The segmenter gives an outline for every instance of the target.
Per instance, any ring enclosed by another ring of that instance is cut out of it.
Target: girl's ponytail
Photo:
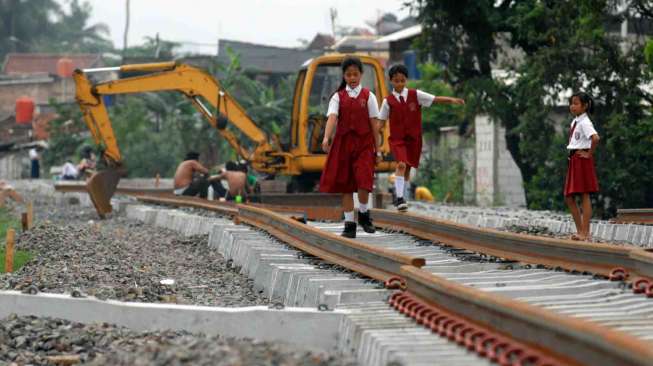
[[[345,89],[347,84],[346,83],[346,82],[343,76],[341,83],[335,92],[334,94],[339,92]]]

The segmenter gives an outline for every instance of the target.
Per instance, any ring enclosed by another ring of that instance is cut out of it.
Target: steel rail
[[[614,222],[619,223],[624,223],[647,224],[653,224],[653,208],[642,208],[638,209],[617,209],[617,216],[614,220]]]
[[[330,262],[381,281],[385,281],[394,276],[399,275],[401,266],[408,265],[419,267],[424,266],[425,260],[421,258],[402,254],[389,250],[375,247],[371,245],[347,239],[310,227],[270,209],[246,204],[238,204],[210,201],[193,197],[138,196],[138,200],[147,203],[164,204],[205,209],[233,217],[237,221],[244,222],[262,229],[281,240],[301,250]]]
[[[400,275],[406,280],[406,291],[422,299],[427,303],[434,304],[470,321],[495,330],[521,342],[549,350],[584,365],[650,365],[653,361],[653,351],[651,343],[637,339],[622,332],[605,327],[592,322],[559,315],[549,310],[501,296],[480,291],[445,279],[418,268],[403,266]],[[433,313],[428,319],[422,312],[422,323],[432,328]],[[420,311],[413,308],[411,313],[417,315]]]
[[[160,204],[178,206],[198,208],[216,212],[224,216],[235,217],[239,214],[235,204],[227,202],[210,201],[202,198],[185,196],[183,197],[175,196],[171,194],[155,196],[151,195],[143,195],[137,195],[137,199],[142,202],[154,204]]]
[[[163,194],[172,192],[172,188],[167,188],[145,187],[147,188],[135,187],[121,186],[119,185],[116,190],[116,193],[121,194],[133,195],[152,194]],[[82,183],[75,182],[71,183],[57,183],[54,185],[55,191],[62,192],[87,192],[86,184]]]
[[[607,276],[614,275],[615,270],[624,269],[624,276],[634,281],[639,277],[653,279],[653,253],[639,247],[591,243],[513,233],[461,224],[410,213],[400,213],[387,210],[372,209],[372,216],[376,225],[386,229],[402,231],[421,238],[445,243],[452,246],[508,259],[563,268],[570,270],[586,271]]]
[[[243,204],[229,206],[228,212],[238,222],[244,222],[264,230],[290,245],[323,259],[376,279],[385,281],[387,288],[401,287],[406,293],[395,293],[390,299],[390,304],[419,323],[503,365],[522,364],[545,365],[650,365],[653,355],[650,343],[639,340],[624,333],[589,321],[577,319],[503,296],[482,291],[447,280],[419,268],[424,264],[424,259],[400,254],[390,250],[348,239],[300,223],[283,215],[264,208]],[[224,205],[186,197],[138,197],[143,202],[182,205],[220,211]],[[374,214],[378,223],[387,218],[376,209]],[[406,231],[404,219],[394,228]],[[399,214],[404,218],[416,215]]]
[[[349,239],[316,229],[265,209],[248,205],[238,205],[239,214],[238,220],[263,229],[283,241],[299,249],[326,260],[381,281],[386,281],[394,276],[399,275],[401,267],[405,265],[420,267],[425,264],[425,259],[402,254]]]

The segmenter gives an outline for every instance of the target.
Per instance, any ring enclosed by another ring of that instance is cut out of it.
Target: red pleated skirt
[[[597,179],[594,161],[594,157],[586,158],[581,158],[578,154],[574,154],[570,157],[564,189],[564,195],[569,196],[574,194],[591,193],[599,192],[598,180]]]
[[[329,193],[350,193],[355,192],[359,189],[372,191],[373,186],[375,163],[375,156],[374,141],[371,133],[361,136],[354,133],[350,133],[343,135],[337,135],[334,140],[321,176],[319,188],[320,192]]]

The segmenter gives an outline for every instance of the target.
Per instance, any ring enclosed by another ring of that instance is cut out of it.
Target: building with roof
[[[62,54],[27,53],[23,54],[11,53],[6,56],[2,68],[2,74],[0,74],[0,115],[13,113],[16,99],[22,96],[27,96],[33,99],[38,113],[41,108],[47,108],[51,99],[65,103],[74,103],[74,83],[71,78],[59,76],[57,69],[58,61],[65,58],[70,60],[73,68],[87,68],[104,66],[100,54],[82,54],[78,55]]]
[[[363,54],[375,57],[377,57],[384,65],[389,56],[388,51],[388,42],[377,42],[380,36],[370,35],[347,35],[338,40],[332,47],[335,51],[342,53],[354,53]]]
[[[323,54],[323,50],[278,47],[251,43],[231,40],[220,40],[217,61],[223,64],[229,64],[230,60],[228,50],[239,55],[242,69],[248,74],[254,76],[257,80],[271,85],[275,84],[278,80],[287,76],[296,74],[305,61]]]
[[[325,34],[317,33],[307,46],[306,49],[311,50],[323,51],[331,48],[335,43],[335,38],[330,35]]]
[[[28,53],[8,53],[3,63],[2,72],[5,75],[14,75],[37,74],[43,73],[51,75],[57,75],[57,64],[60,59],[65,58],[72,60],[73,68],[84,68],[99,67],[102,63],[101,54],[72,54]]]
[[[49,122],[57,117],[50,105],[51,100],[61,103],[75,103],[75,86],[70,74],[73,69],[99,67],[104,66],[100,54],[77,54],[11,53],[5,56],[0,75],[0,178],[9,179],[15,179],[25,177],[29,163],[26,150],[34,146],[47,147],[45,142],[48,138],[47,126]],[[27,96],[34,108],[30,116],[31,120],[18,123],[16,110],[18,99]]]

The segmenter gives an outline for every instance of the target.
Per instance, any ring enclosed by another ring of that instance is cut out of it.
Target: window
[[[340,64],[323,64],[318,66],[315,72],[309,96],[308,123],[306,133],[306,139],[309,152],[314,153],[322,153],[321,144],[326,124],[326,115],[330,98],[339,86],[342,80],[342,73]],[[363,87],[368,88],[371,92],[376,94],[376,88],[375,71],[372,65],[364,64],[364,71],[361,83]]]

